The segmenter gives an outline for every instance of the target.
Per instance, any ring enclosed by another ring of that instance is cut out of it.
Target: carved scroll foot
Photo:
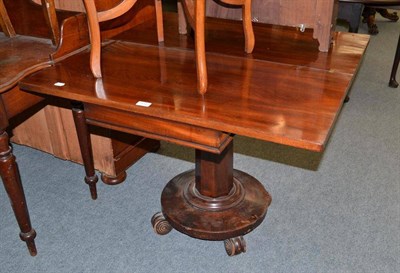
[[[243,253],[245,253],[247,248],[245,238],[244,240],[243,236],[238,236],[240,237],[231,238],[224,241],[224,243],[225,249],[229,257],[230,256],[234,256]]]
[[[157,212],[159,213],[154,214],[151,220],[151,223],[156,234],[161,235],[165,235],[169,233],[172,229],[172,227],[169,223],[165,218],[162,212]]]

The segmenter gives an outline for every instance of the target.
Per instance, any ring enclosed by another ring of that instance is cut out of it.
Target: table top
[[[20,82],[20,87],[25,90],[83,102],[159,119],[183,123],[315,151],[322,151],[327,141],[352,82],[369,40],[368,36],[350,33],[339,33],[335,35],[333,49],[328,53],[320,53],[314,42],[299,44],[299,49],[304,47],[304,53],[300,50],[279,53],[282,48],[287,48],[295,45],[290,37],[303,36],[310,40],[311,33],[302,33],[289,28],[257,25],[257,33],[269,32],[267,36],[279,37],[281,46],[273,48],[261,42],[268,39],[256,39],[257,48],[253,55],[247,56],[234,50],[228,52],[212,50],[207,53],[209,88],[203,97],[196,92],[196,73],[194,51],[180,47],[170,47],[167,34],[166,46],[117,41],[104,47],[102,53],[103,79],[97,80],[93,77],[89,68],[89,53],[85,52],[75,55],[30,76]],[[222,33],[206,40],[210,47],[218,47]],[[217,24],[222,24],[225,31],[236,27],[226,20],[216,20]],[[139,101],[152,103],[150,107],[137,106]],[[64,82],[64,86],[53,86],[58,82]]]

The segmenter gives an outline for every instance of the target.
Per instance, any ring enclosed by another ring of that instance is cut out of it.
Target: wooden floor
[[[356,73],[369,39],[366,35],[339,33],[335,35],[332,49],[327,53],[318,52],[318,43],[312,39],[312,32],[303,33],[292,28],[276,27],[264,25],[255,25],[256,47],[254,53],[250,55],[243,53],[243,38],[238,23],[224,20],[208,20],[207,45],[207,57],[209,80],[209,90],[203,97],[196,92],[196,70],[191,38],[181,37],[177,34],[176,18],[172,14],[165,17],[166,40],[164,46],[158,46],[156,42],[156,32],[152,25],[138,27],[119,37],[129,41],[117,41],[103,48],[102,64],[103,68],[103,79],[96,81],[89,70],[89,56],[88,52],[73,56],[57,64],[54,68],[46,69],[23,80],[20,85],[24,89],[89,103],[112,109],[165,121],[192,125],[245,136],[315,151],[323,150]],[[138,101],[152,103],[149,107],[137,106]],[[54,87],[55,82],[64,82],[64,87]]]

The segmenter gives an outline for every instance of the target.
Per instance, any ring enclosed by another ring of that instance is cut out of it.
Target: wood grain
[[[321,151],[326,143],[369,40],[368,36],[340,33],[335,36],[334,48],[328,53],[322,53],[311,43],[301,42],[298,47],[305,47],[304,54],[300,55],[294,50],[279,54],[279,49],[296,44],[286,33],[286,29],[280,29],[274,33],[279,33],[280,48],[261,47],[270,49],[270,54],[256,53],[250,58],[233,54],[208,53],[208,61],[210,80],[209,90],[205,96],[201,96],[196,93],[196,71],[193,51],[182,49],[133,44],[122,42],[111,44],[103,49],[103,62],[104,66],[103,89],[100,94],[96,88],[96,80],[90,76],[88,53],[74,56],[62,62],[54,68],[46,69],[23,81],[21,87],[28,90],[80,101],[123,112],[192,125],[316,151]],[[67,86],[57,89],[53,88],[53,83],[60,80],[67,82]],[[135,106],[138,101],[152,102],[151,108]],[[276,29],[266,26],[259,26],[263,33]],[[229,24],[214,25],[230,32]],[[308,32],[303,39],[312,42],[312,33]],[[161,80],[163,68],[166,72]]]

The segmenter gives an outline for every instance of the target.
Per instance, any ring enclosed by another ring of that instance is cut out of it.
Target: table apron
[[[84,103],[85,115],[88,124],[137,135],[158,140],[161,140],[192,148],[217,154],[220,154],[232,140],[233,136],[232,134],[189,124],[160,118],[137,113],[134,113],[102,106]]]

